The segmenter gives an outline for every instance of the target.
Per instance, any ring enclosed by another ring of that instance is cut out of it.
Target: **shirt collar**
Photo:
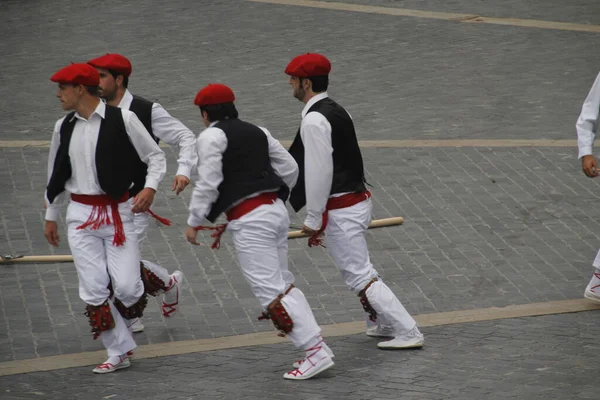
[[[304,118],[308,112],[309,109],[317,102],[328,97],[328,96],[327,92],[323,92],[316,95],[309,100],[306,104],[302,111],[302,118]]]
[[[106,105],[103,101],[99,101],[99,102],[96,108],[88,120],[92,118],[94,114],[98,114],[103,120],[105,117]],[[77,118],[83,120],[87,120],[84,118],[76,112],[73,116],[68,122],[72,122],[74,118]]]
[[[215,121],[211,122],[211,124],[207,127],[212,127],[216,125],[219,121]]]
[[[133,95],[131,93],[128,89],[126,89],[122,99],[121,100],[118,106],[120,108],[129,110],[131,103],[133,99]]]

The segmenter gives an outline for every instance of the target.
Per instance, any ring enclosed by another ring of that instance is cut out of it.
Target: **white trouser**
[[[227,230],[231,232],[238,259],[244,276],[261,305],[264,309],[291,285],[295,278],[288,268],[288,240],[289,214],[283,202],[279,198],[275,203],[260,206],[238,219],[228,223]],[[303,293],[295,287],[287,295],[283,297],[281,301],[292,320],[294,325],[293,330],[288,336],[296,347],[302,348],[320,334],[320,328]]]
[[[144,212],[142,213],[135,213],[133,217],[139,245],[140,250],[142,247],[143,241],[147,238],[147,231],[151,217],[148,213]],[[168,286],[170,279],[170,275],[167,269],[155,263],[146,260],[142,260],[142,262],[145,266],[147,268],[156,275],[163,281],[164,286]],[[132,203],[133,199],[129,201]]]
[[[374,278],[378,278],[378,274],[370,261],[365,233],[372,218],[372,202],[370,198],[350,207],[328,211],[328,222],[325,232],[325,244],[348,287],[357,295]],[[367,291],[367,296],[371,305],[378,313],[378,324],[392,326],[398,334],[411,330],[416,324],[415,320],[411,317],[388,286],[379,278]]]
[[[67,209],[67,219],[68,241],[73,257],[79,280],[79,296],[85,303],[97,306],[103,304],[108,298],[110,294],[108,287],[111,280],[115,297],[121,301],[125,307],[129,307],[135,304],[143,294],[144,290],[139,271],[139,251],[136,232],[133,223],[133,216],[128,202],[119,204],[119,209],[126,239],[124,245],[116,247],[113,243],[115,228],[112,219],[111,209],[108,205],[109,214],[111,221],[111,225],[102,225],[99,229],[93,230],[91,228],[77,229],[77,227],[85,223],[92,212],[92,206],[71,201]],[[120,313],[111,305],[112,312],[116,325],[114,329],[102,332],[101,338],[110,355],[121,355],[134,348],[135,344]]]

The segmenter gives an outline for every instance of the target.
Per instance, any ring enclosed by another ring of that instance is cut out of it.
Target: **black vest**
[[[361,154],[352,120],[345,109],[328,97],[315,103],[307,112],[319,112],[329,121],[332,130],[331,136],[333,151],[333,176],[330,194],[349,192],[360,192],[366,190],[363,163]],[[289,151],[298,164],[299,168],[299,175],[298,180],[291,193],[290,203],[296,212],[302,209],[306,204],[306,196],[304,163],[305,151],[299,129]]]
[[[153,102],[147,100],[141,97],[134,95],[129,110],[136,114],[138,118],[142,123],[150,134],[155,142],[158,144],[160,139],[153,134],[152,125],[152,114]],[[135,170],[134,186],[130,190],[131,195],[134,196],[138,194],[145,186],[145,181],[147,174],[147,164],[145,163],[136,155],[133,165]]]
[[[105,118],[101,121],[96,149],[95,158],[98,181],[101,189],[112,198],[119,199],[129,188],[133,180],[132,160],[139,157],[128,136],[120,108],[106,105]],[[71,178],[72,170],[69,154],[70,141],[77,119],[72,112],[65,117],[60,129],[60,142],[53,168],[53,172],[47,187],[48,200],[52,203],[57,196],[64,191],[66,182]]]
[[[222,164],[223,182],[218,186],[219,196],[212,206],[206,218],[213,223],[219,215],[241,199],[256,192],[267,191],[271,189],[278,191],[278,197],[285,201],[289,194],[289,189],[278,175],[274,172],[269,155],[269,148],[267,136],[263,130],[256,126],[236,118],[217,122],[215,126],[225,132],[227,139],[227,147],[222,157]]]

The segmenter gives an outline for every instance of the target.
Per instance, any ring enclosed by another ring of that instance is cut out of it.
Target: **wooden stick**
[[[393,217],[387,218],[382,219],[374,220],[369,224],[368,229],[398,225],[402,224],[404,220],[402,217]],[[293,239],[298,238],[309,237],[301,231],[292,231],[288,233],[288,239]]]
[[[27,263],[50,263],[73,262],[73,258],[72,255],[44,255],[42,256],[24,256],[16,258],[2,258],[0,255],[0,264]],[[392,217],[372,221],[368,227],[368,229],[399,225],[404,221],[402,217]],[[293,239],[307,237],[309,236],[299,231],[292,231],[288,232],[288,239]]]
[[[73,261],[72,255],[44,255],[42,256],[23,256],[23,257],[7,259],[0,257],[0,264],[26,263],[35,263],[48,262],[52,263],[69,262]]]

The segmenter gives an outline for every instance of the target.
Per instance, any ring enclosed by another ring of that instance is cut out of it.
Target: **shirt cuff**
[[[191,175],[191,169],[189,166],[181,164],[182,165],[179,165],[176,175],[180,175],[184,176],[189,179],[190,179]]]
[[[591,146],[586,146],[584,147],[580,147],[579,150],[579,157],[577,158],[581,158],[587,155],[591,155],[593,154],[593,150]]]
[[[58,208],[50,207],[49,206],[46,210],[45,215],[45,220],[50,221],[57,221],[59,217],[60,211]]]
[[[153,178],[147,177],[146,176],[145,188],[150,188],[155,190],[156,192],[159,185],[159,181]]]
[[[192,227],[195,227],[203,225],[204,221],[204,218],[199,218],[195,216],[197,215],[191,214],[190,214],[187,221],[188,225]]]
[[[318,230],[321,228],[322,222],[322,215],[315,216],[310,213],[306,215],[306,218],[303,224],[307,227],[313,230]]]

